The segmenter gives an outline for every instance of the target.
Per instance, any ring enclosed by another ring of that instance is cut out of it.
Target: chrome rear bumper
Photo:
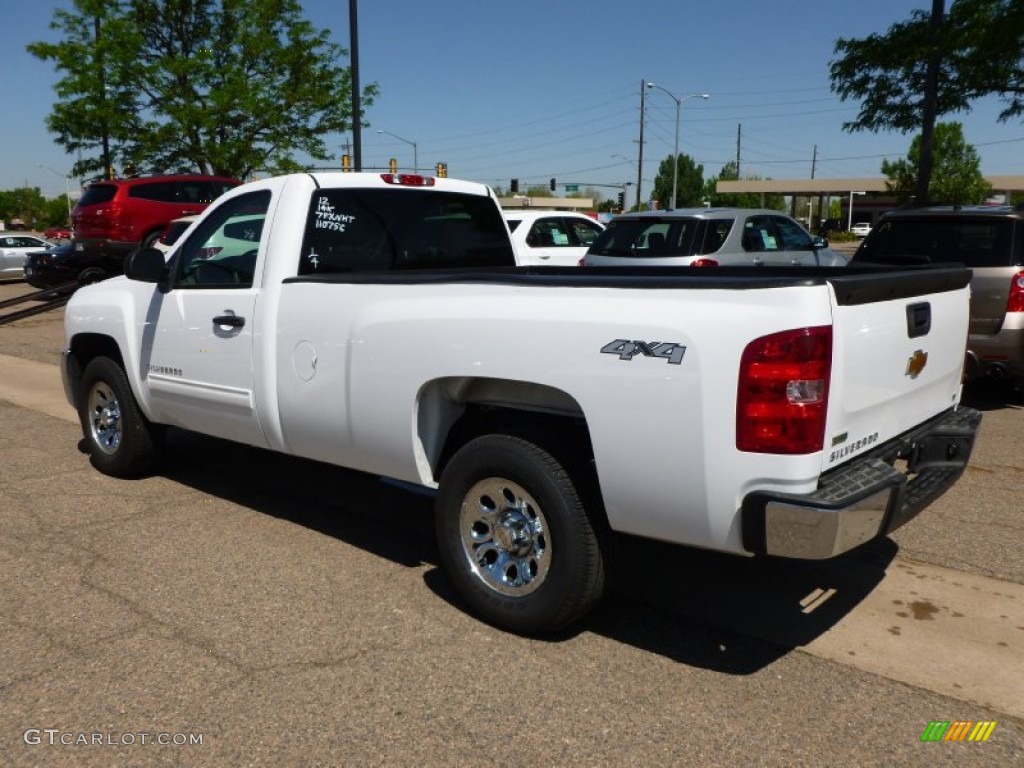
[[[953,485],[966,467],[981,418],[981,413],[968,407],[947,412],[822,476],[818,489],[811,494],[799,495],[758,491],[747,495],[742,504],[743,537],[744,547],[754,553],[801,559],[828,559],[894,530],[912,519]]]

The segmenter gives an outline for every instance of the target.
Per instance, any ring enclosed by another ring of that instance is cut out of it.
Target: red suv
[[[76,250],[96,252],[120,258],[140,245],[147,248],[157,239],[170,221],[182,216],[201,212],[222,193],[242,183],[237,179],[204,175],[168,175],[96,181],[88,186],[72,213],[72,226]]]

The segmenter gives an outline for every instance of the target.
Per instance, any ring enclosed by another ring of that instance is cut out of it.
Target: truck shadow
[[[1020,410],[1024,404],[1024,392],[1016,388],[1008,381],[983,379],[977,381],[973,381],[964,386],[962,401],[963,405],[975,408],[983,412],[1004,409]]]
[[[558,643],[587,630],[688,665],[739,675],[752,674],[830,629],[878,585],[898,548],[886,538],[830,561],[789,561],[735,557],[626,536],[614,536],[608,593],[600,607],[582,623],[549,640]],[[168,453],[161,475],[175,482],[329,536],[405,567],[435,566],[424,573],[424,584],[439,598],[459,610],[467,610],[440,569],[433,529],[433,492],[385,480],[375,476],[177,430],[169,430]]]

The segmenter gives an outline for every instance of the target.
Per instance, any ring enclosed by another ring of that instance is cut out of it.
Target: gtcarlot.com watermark
[[[53,728],[30,728],[25,730],[22,737],[25,744],[33,746],[41,745],[60,746],[113,746],[117,747],[150,746],[166,746],[177,747],[203,745],[203,734],[189,733],[151,732],[96,732],[70,731]]]

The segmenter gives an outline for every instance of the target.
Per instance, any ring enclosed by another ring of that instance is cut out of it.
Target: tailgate
[[[861,271],[851,267],[851,272],[829,280],[833,303],[833,363],[823,456],[823,471],[834,467],[909,430],[958,403],[969,321],[969,270],[957,267],[935,268]]]

